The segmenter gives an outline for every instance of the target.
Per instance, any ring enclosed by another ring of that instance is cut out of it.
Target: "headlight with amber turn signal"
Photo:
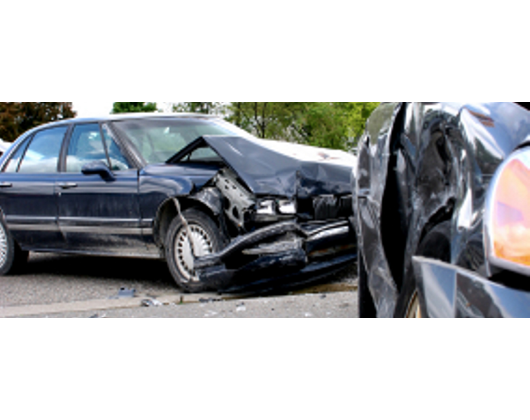
[[[490,265],[514,271],[526,275],[530,274],[530,149],[526,148],[512,154],[499,168],[492,181],[490,188],[486,206],[485,221],[485,245]]]

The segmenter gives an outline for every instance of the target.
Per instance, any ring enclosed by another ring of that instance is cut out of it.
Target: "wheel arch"
[[[468,169],[462,164],[461,151],[465,146],[456,122],[435,104],[427,113],[424,108],[421,113],[413,107],[405,107],[395,126],[390,145],[390,154],[387,179],[382,203],[381,222],[381,239],[390,270],[398,291],[402,290],[411,268],[411,260],[423,238],[437,225],[454,218],[458,205],[462,200],[462,191],[465,187]]]
[[[181,213],[191,208],[195,208],[209,216],[220,229],[224,229],[220,219],[222,208],[212,200],[206,200],[204,195],[190,196],[181,197],[177,196],[169,198],[163,202],[159,208],[154,222],[153,233],[155,242],[159,248],[163,249],[166,236],[172,221],[178,214],[177,208],[174,200],[177,199],[179,203]]]
[[[0,205],[0,219],[11,236],[14,242],[20,249],[25,250],[20,244],[19,240],[17,239],[16,230],[14,234],[13,232],[9,227],[3,208]]]

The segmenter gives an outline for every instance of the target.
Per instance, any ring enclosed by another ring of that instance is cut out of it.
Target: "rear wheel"
[[[428,232],[419,245],[416,255],[439,260],[445,262],[450,262],[451,254],[451,221],[446,221],[438,225]],[[422,316],[416,282],[413,271],[412,270],[409,276],[411,280],[405,285],[404,294],[402,302],[406,302],[405,309],[401,315],[408,318],[421,318]]]
[[[189,209],[183,212],[183,217],[187,222],[187,226],[183,223],[182,219],[179,215],[174,219],[169,228],[166,240],[166,256],[169,269],[177,285],[186,291],[191,292],[200,292],[213,289],[212,285],[206,284],[200,281],[195,272],[194,266],[195,258],[205,256],[219,251],[223,243],[221,234],[218,227],[208,215],[196,209]],[[191,245],[193,242],[193,252]]]
[[[3,220],[0,220],[0,275],[6,275],[15,273],[20,271],[21,269],[27,262],[29,253],[27,251],[23,251],[14,240],[11,234],[8,230]]]

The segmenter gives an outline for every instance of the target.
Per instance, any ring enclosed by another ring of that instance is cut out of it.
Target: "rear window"
[[[67,130],[66,126],[43,130],[37,132],[26,149],[25,144],[21,145],[10,160],[4,172],[37,173],[52,173],[57,172],[59,156],[63,140]]]

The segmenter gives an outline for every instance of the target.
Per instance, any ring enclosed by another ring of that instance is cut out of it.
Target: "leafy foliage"
[[[252,102],[232,102],[228,107],[228,120],[262,138],[279,139],[333,149],[350,149],[355,145],[365,128],[366,120],[379,103],[375,102],[272,102],[265,103]]]
[[[225,105],[221,102],[180,102],[173,105],[173,111],[176,112],[204,113],[205,114],[224,114]]]
[[[228,106],[229,114],[227,119],[242,128],[261,138],[294,140],[290,132],[290,128],[300,117],[303,113],[303,107],[304,103],[294,102],[233,102]]]
[[[375,102],[233,102],[229,103],[217,102],[180,102],[173,105],[173,111],[213,114],[222,115],[235,124],[261,138],[277,139],[335,149],[349,149],[355,146],[365,127],[366,120],[379,103]],[[13,141],[22,133],[41,124],[75,116],[71,102],[0,102],[0,137],[7,141]],[[115,102],[112,113],[139,112],[157,112],[157,104],[152,102]]]
[[[177,112],[195,112],[220,115],[224,117],[229,121],[261,138],[276,139],[328,148],[349,150],[356,145],[365,128],[366,121],[374,109],[378,106],[379,102],[233,102],[229,103],[215,102],[180,102],[173,105],[173,110]]]
[[[12,142],[19,136],[30,129],[43,124],[68,118],[73,118],[76,114],[72,107],[72,102],[0,102],[0,137],[6,141]]]
[[[114,102],[113,107],[112,114],[127,113],[150,112],[157,112],[157,104],[153,102]]]
[[[366,122],[373,111],[380,103],[375,102],[337,102],[333,103],[307,103],[307,109],[304,116],[299,130],[303,139],[307,143],[322,147],[341,149],[350,149],[356,145],[365,128]]]

